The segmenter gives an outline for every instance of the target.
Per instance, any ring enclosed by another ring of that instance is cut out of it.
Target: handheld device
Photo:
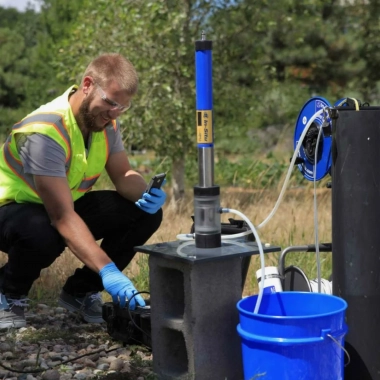
[[[121,341],[126,344],[142,344],[150,348],[152,347],[151,342],[151,329],[150,306],[150,300],[148,299],[145,307],[137,306],[135,310],[130,310],[127,308],[120,308],[120,306],[111,302],[107,302],[102,305],[102,316],[107,325],[107,332],[113,339]]]
[[[161,173],[152,177],[151,181],[149,183],[145,192],[148,193],[149,193],[152,188],[160,188],[166,176],[166,173]]]

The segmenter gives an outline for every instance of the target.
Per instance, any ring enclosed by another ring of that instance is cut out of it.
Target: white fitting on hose
[[[268,266],[270,267],[265,267],[265,279],[264,294],[271,293],[280,292],[283,290],[280,276],[279,272],[278,267],[272,266]],[[262,276],[262,270],[260,269],[256,271],[256,277],[258,281],[259,287],[261,282]]]

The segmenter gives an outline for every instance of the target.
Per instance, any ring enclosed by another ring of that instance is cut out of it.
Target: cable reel
[[[323,112],[314,120],[307,131],[298,154],[296,161],[297,166],[304,177],[310,181],[318,181],[325,177],[330,171],[332,163],[331,150],[332,140],[329,134],[322,133],[318,144],[317,161],[315,164],[315,157],[317,141],[320,128],[323,128],[325,122],[331,122],[327,112]],[[294,149],[295,149],[306,126],[315,113],[327,107],[331,107],[328,101],[321,97],[314,97],[305,103],[298,117],[294,135]]]

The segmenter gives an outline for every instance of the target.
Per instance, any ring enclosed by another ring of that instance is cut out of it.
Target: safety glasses
[[[117,111],[121,113],[123,113],[130,109],[132,103],[130,100],[129,103],[127,106],[122,105],[111,99],[107,97],[107,96],[104,90],[95,82],[94,82],[102,100],[112,107],[110,110],[111,111]]]

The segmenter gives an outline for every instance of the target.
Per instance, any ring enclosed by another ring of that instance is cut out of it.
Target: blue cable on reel
[[[298,167],[303,176],[310,181],[314,181],[314,171],[315,151],[318,134],[321,127],[325,119],[325,115],[323,113],[314,120],[305,136],[297,158]],[[306,126],[315,113],[326,107],[331,107],[328,101],[321,97],[314,97],[305,103],[298,117],[294,135],[294,150]],[[318,150],[316,166],[315,180],[320,180],[326,176],[330,171],[332,163],[331,151],[332,137],[322,134],[318,146]]]

